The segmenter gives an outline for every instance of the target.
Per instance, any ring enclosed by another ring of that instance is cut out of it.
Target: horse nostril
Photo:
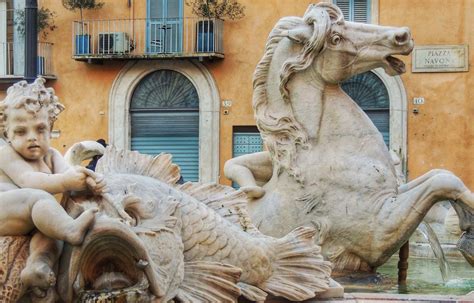
[[[409,31],[405,30],[403,30],[394,34],[394,39],[397,45],[403,45],[408,43],[410,39],[410,35]]]

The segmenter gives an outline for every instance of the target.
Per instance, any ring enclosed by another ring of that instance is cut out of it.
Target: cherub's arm
[[[264,194],[264,190],[259,186],[262,186],[270,180],[273,172],[273,168],[270,153],[267,151],[244,155],[229,160],[225,163],[224,170],[225,176],[240,185],[242,190],[246,192],[250,196],[256,198],[260,197]]]
[[[97,194],[101,194],[107,189],[105,188],[106,184],[102,175],[93,172],[87,169],[84,170],[87,174],[86,182],[88,187],[93,193]],[[67,162],[65,158],[56,149],[50,148],[51,154],[52,152],[53,173],[64,173],[72,168],[71,164]]]
[[[64,158],[60,153],[60,152],[53,148],[49,148],[52,155],[51,158],[53,166],[53,172],[54,174],[63,173],[67,171],[67,170],[71,168],[71,165],[66,162]]]
[[[62,193],[69,190],[74,190],[78,191],[86,189],[86,179],[88,175],[86,169],[78,167],[71,168],[62,173],[55,174],[51,174],[35,171],[32,166],[27,163],[20,155],[9,146],[5,146],[1,151],[0,158],[0,168],[15,184],[21,188],[32,188],[44,190],[52,194]]]

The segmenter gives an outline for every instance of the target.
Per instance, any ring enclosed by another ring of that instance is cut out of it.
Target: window
[[[357,22],[369,23],[371,22],[370,17],[371,14],[370,5],[371,0],[335,0],[332,2],[340,8],[344,15],[345,20]]]
[[[183,11],[183,0],[148,0],[147,3],[147,46],[148,52],[155,53],[170,53],[181,52],[182,48],[182,33],[183,21],[182,17]]]

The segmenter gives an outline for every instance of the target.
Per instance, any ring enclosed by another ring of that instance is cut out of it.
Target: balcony
[[[104,20],[89,20],[82,22],[73,22],[72,51],[72,57],[76,60],[90,62],[108,60],[146,59],[187,58],[209,59],[224,58],[223,41],[223,21],[218,19],[200,18],[170,18],[166,19],[126,19]]]
[[[24,77],[25,64],[24,41],[19,42],[6,42],[0,43],[0,82],[8,83],[13,82]],[[38,42],[38,56],[37,62],[38,76],[41,76],[47,79],[55,79],[52,63],[52,54],[53,44],[45,42]]]
[[[0,1],[0,89],[1,89],[24,78],[25,64],[25,28],[24,23],[25,14],[24,10],[18,9],[6,9],[8,3]],[[45,42],[38,42],[38,56],[37,63],[38,75],[48,79],[55,79],[52,61],[52,56],[53,44]],[[42,37],[40,29],[38,38]]]

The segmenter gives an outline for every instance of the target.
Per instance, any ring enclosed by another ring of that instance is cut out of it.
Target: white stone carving
[[[235,158],[226,163],[224,171],[227,177],[239,183],[252,199],[248,207],[253,221],[265,235],[282,236],[301,224],[316,227],[319,232],[317,240],[322,247],[323,255],[335,264],[337,270],[371,270],[382,264],[405,243],[431,207],[438,201],[451,200],[460,220],[460,229],[465,231],[464,240],[473,232],[474,194],[451,172],[444,170],[434,170],[404,185],[380,134],[365,113],[341,90],[338,83],[356,74],[376,68],[383,68],[387,74],[395,76],[405,72],[405,64],[392,55],[409,55],[414,45],[409,29],[345,22],[339,8],[327,2],[309,6],[303,17],[287,17],[280,20],[269,34],[264,55],[255,70],[253,104],[256,121],[268,151]],[[464,246],[463,252],[468,260],[467,241],[461,241]]]

